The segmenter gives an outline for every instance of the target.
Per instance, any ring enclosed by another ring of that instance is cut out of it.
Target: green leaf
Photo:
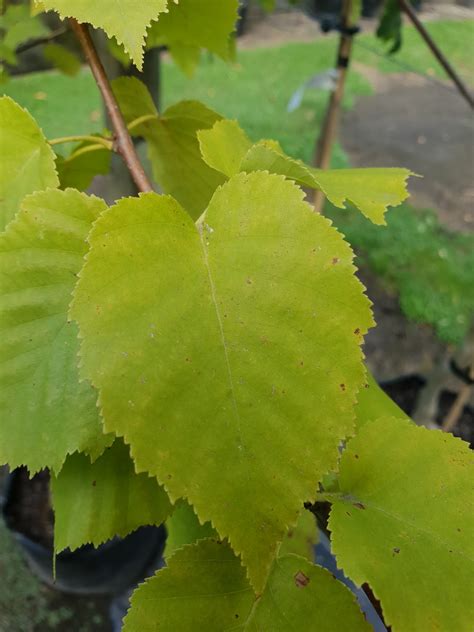
[[[384,7],[376,33],[377,37],[385,43],[391,44],[387,54],[392,54],[398,51],[402,45],[402,18],[400,6],[397,0],[386,0]]]
[[[75,54],[62,45],[55,43],[51,43],[43,47],[43,54],[46,60],[52,64],[63,73],[69,76],[75,76],[79,71],[81,67],[81,61]]]
[[[166,559],[172,556],[177,550],[185,545],[194,543],[199,540],[210,537],[217,537],[216,533],[209,522],[201,524],[192,507],[185,500],[179,500],[176,504],[170,517],[166,522],[167,536],[165,555]]]
[[[101,200],[73,191],[48,190],[31,195],[25,199],[18,214],[0,237],[0,447],[0,462],[15,467],[25,463],[33,473],[47,466],[58,472],[68,454],[76,450],[86,451],[96,458],[111,440],[103,434],[96,406],[96,394],[89,382],[79,382],[77,363],[78,344],[76,323],[68,322],[67,313],[72,291],[87,248],[86,237],[93,222],[106,206]]]
[[[2,37],[2,43],[8,48],[14,50],[21,44],[30,40],[46,35],[48,30],[39,18],[31,15],[28,5],[9,5],[6,9],[4,14],[0,16],[0,28],[5,31]]]
[[[370,421],[374,421],[382,417],[395,417],[408,420],[409,418],[389,396],[382,389],[375,380],[372,374],[368,370],[367,375],[367,382],[357,395],[357,403],[355,409],[357,430]]]
[[[111,152],[105,148],[96,146],[92,151],[93,144],[88,141],[79,144],[75,147],[70,156],[66,158],[58,155],[56,159],[56,163],[61,189],[74,188],[81,190],[86,190],[90,185],[96,175],[105,175],[109,173],[111,164]]]
[[[129,455],[129,448],[118,439],[92,464],[86,455],[76,453],[68,457],[63,467],[57,476],[52,479],[52,490],[55,519],[54,544],[57,553],[67,548],[74,550],[87,543],[97,546],[116,536],[124,537],[141,526],[162,524],[171,512],[171,504],[166,493],[156,480],[144,474],[135,474],[133,463]]]
[[[280,548],[279,553],[280,557],[285,555],[292,554],[302,557],[310,561],[314,561],[314,548],[318,540],[318,531],[316,522],[314,516],[308,511],[301,512],[301,514],[295,527],[289,530]]]
[[[28,194],[51,187],[57,187],[59,183],[55,168],[54,155],[42,132],[30,114],[9,97],[0,97],[0,143],[2,150],[2,168],[0,172],[0,231],[2,231],[18,210],[22,199]]]
[[[396,632],[418,632],[422,630],[436,630],[440,632],[471,632],[474,617],[474,457],[467,444],[442,431],[430,431],[400,419],[384,417],[364,426],[344,451],[340,466],[339,484],[340,495],[330,495],[333,503],[329,524],[334,551],[339,564],[350,578],[360,585],[367,582],[381,602],[386,622]]]
[[[124,200],[102,215],[90,235],[91,249],[77,287],[71,312],[81,326],[83,372],[101,391],[100,399],[106,428],[126,438],[139,471],[148,471],[165,485],[173,500],[187,498],[202,522],[211,521],[221,537],[227,537],[248,568],[252,584],[260,591],[279,546],[289,528],[295,524],[303,502],[314,497],[319,479],[336,464],[340,440],[352,432],[354,396],[366,377],[360,349],[361,337],[372,323],[369,302],[354,274],[352,250],[327,219],[315,214],[303,200],[303,192],[284,178],[264,173],[238,174],[216,192],[198,229],[174,200],[153,194]]]
[[[149,120],[133,129],[134,134],[145,138],[148,145],[148,155],[152,165],[154,177],[165,193],[172,195],[188,212],[193,219],[197,219],[205,209],[217,187],[225,181],[224,176],[204,162],[201,155],[197,134],[199,130],[211,128],[222,117],[199,102],[189,101],[181,102],[169,108],[159,117],[146,87],[136,79],[120,78],[113,83],[114,91],[121,106],[124,110],[125,120],[129,123],[143,116],[149,115]]]
[[[64,19],[68,17],[74,17],[80,22],[91,23],[94,27],[103,29],[109,37],[115,37],[119,43],[123,44],[126,51],[136,66],[141,70],[143,62],[143,50],[145,43],[146,32],[152,21],[158,19],[161,13],[167,10],[167,0],[149,0],[139,2],[133,0],[76,0],[40,0],[44,11],[54,10]]]
[[[253,146],[244,159],[241,166],[241,170],[248,172],[265,169],[273,173],[277,173],[294,180],[301,185],[321,190],[332,204],[340,208],[345,208],[345,201],[350,202],[360,210],[363,215],[376,224],[385,224],[384,216],[388,206],[396,206],[405,200],[409,195],[406,186],[407,179],[411,174],[410,170],[398,168],[388,168],[321,170],[308,167],[303,162],[287,157],[276,144],[263,141]]]
[[[180,0],[179,3],[169,5],[169,11],[160,17],[159,21],[152,25],[147,42],[148,47],[161,46],[167,46],[175,60],[187,74],[192,74],[197,64],[199,49],[204,48],[225,60],[229,60],[230,56],[229,38],[234,30],[238,15],[238,0]]]
[[[257,599],[246,580],[244,570],[228,544],[211,539],[207,539],[177,551],[166,567],[139,587],[132,596],[131,607],[124,621],[124,632],[151,632],[159,629],[165,632],[194,632],[199,629],[214,632],[229,630],[285,632],[309,629],[313,632],[369,632],[369,627],[348,589],[335,579],[328,571],[294,555],[284,556],[275,562],[267,586]]]
[[[205,162],[210,166],[228,177],[235,175],[241,171],[240,166],[244,157],[252,145],[251,142],[245,133],[240,127],[236,121],[228,120],[221,120],[216,122],[211,129],[198,131],[198,136],[201,153]]]

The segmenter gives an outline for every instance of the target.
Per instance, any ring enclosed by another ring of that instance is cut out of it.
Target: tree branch
[[[70,19],[71,26],[83,50],[101,94],[115,133],[114,149],[121,155],[130,173],[135,184],[140,192],[148,192],[154,190],[142,166],[131,137],[103,66],[98,55],[87,26],[78,22],[74,19]]]

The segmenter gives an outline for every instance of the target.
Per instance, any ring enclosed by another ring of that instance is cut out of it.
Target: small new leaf
[[[67,548],[74,550],[87,543],[97,546],[116,536],[124,537],[141,526],[150,525],[159,525],[165,521],[171,511],[171,504],[163,488],[159,486],[156,480],[144,474],[136,474],[128,449],[118,438],[93,464],[86,455],[76,453],[68,457],[63,467],[57,476],[52,478],[53,507],[55,515],[54,538],[55,551],[58,553]]]
[[[167,632],[194,632],[198,630],[217,632],[228,630],[284,632],[309,629],[313,632],[369,632],[369,627],[349,590],[327,571],[295,555],[286,555],[275,561],[266,587],[257,599],[246,579],[244,570],[228,544],[210,538],[178,550],[168,562],[168,566],[139,587],[132,596],[130,609],[124,621],[124,632],[152,632],[157,629]]]

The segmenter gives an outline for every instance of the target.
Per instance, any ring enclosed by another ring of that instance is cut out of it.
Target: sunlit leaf
[[[366,424],[349,444],[342,457],[339,478],[340,493],[330,495],[333,503],[329,524],[334,550],[339,564],[350,578],[360,585],[367,582],[381,602],[385,619],[394,632],[418,632],[422,630],[437,630],[441,632],[471,632],[474,618],[474,470],[474,456],[466,444],[448,434],[419,427],[405,420],[382,416],[378,421]]]
[[[119,43],[122,43],[136,66],[141,69],[143,61],[143,52],[146,32],[152,21],[156,20],[167,8],[167,0],[147,0],[143,3],[132,0],[41,0],[42,10],[54,10],[64,19],[68,17],[74,17],[80,22],[91,23],[94,27],[103,29],[111,37],[115,37]]]
[[[356,418],[356,426],[357,430],[370,421],[374,421],[382,417],[395,417],[403,419],[409,419],[408,417],[390,397],[383,390],[377,383],[372,374],[368,370],[366,384],[362,387],[357,396],[357,403],[355,408]]]
[[[251,142],[236,121],[228,120],[221,120],[216,122],[212,128],[208,130],[202,130],[198,132],[198,136],[201,153],[206,163],[210,166],[228,177],[235,175],[241,171],[240,166],[244,157],[251,146]]]
[[[303,192],[280,176],[258,173],[237,175],[216,192],[198,228],[174,200],[154,194],[123,200],[100,217],[90,236],[91,249],[77,287],[72,313],[81,325],[83,371],[101,391],[100,400],[106,428],[126,438],[138,470],[155,474],[174,500],[187,497],[202,522],[209,521],[243,558],[255,589],[261,590],[279,545],[290,527],[296,523],[303,502],[314,497],[319,479],[337,462],[339,442],[353,430],[355,394],[366,378],[360,348],[361,338],[372,323],[368,299],[354,274],[353,253],[337,231],[303,201]]]

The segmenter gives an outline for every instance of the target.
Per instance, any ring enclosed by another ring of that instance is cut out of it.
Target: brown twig
[[[36,47],[37,46],[49,43],[54,40],[68,32],[68,29],[64,27],[61,27],[47,35],[34,39],[19,45],[15,51],[18,55],[19,54]]]
[[[409,18],[434,55],[470,106],[472,108],[474,108],[474,99],[467,87],[441,51],[418,17],[415,11],[408,0],[398,0],[400,8]]]
[[[102,96],[108,114],[115,133],[114,149],[123,159],[130,173],[135,184],[140,192],[148,192],[154,190],[145,172],[138,156],[133,142],[103,66],[89,32],[87,25],[79,23],[74,19],[70,19],[71,26],[82,48]]]
[[[318,141],[314,159],[314,164],[317,168],[324,169],[328,169],[330,165],[332,150],[337,133],[341,102],[343,97],[347,73],[352,49],[353,39],[353,35],[350,31],[351,23],[352,0],[344,0],[341,16],[341,32],[338,49],[336,66],[338,73],[336,86],[332,92],[326,112],[321,135]],[[324,200],[324,195],[322,191],[316,190],[313,198],[314,208],[316,212],[321,213]]]

